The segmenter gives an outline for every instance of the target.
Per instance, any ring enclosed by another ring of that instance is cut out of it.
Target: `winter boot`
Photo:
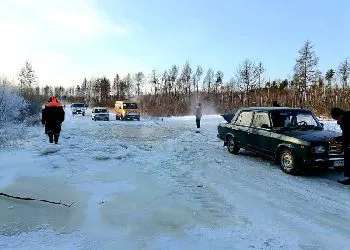
[[[58,144],[59,134],[55,134],[54,136],[54,140],[55,144]]]
[[[52,134],[48,134],[49,138],[49,142],[52,143],[53,143],[54,139]]]

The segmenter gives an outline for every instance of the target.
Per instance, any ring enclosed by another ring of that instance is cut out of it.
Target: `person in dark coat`
[[[196,108],[196,112],[195,114],[196,118],[196,122],[197,128],[200,128],[200,122],[202,115],[202,106],[201,108],[202,104],[200,102],[199,104]]]
[[[282,107],[276,102],[278,101],[273,101],[272,105],[274,106],[272,107]]]
[[[350,185],[350,113],[349,111],[345,111],[339,108],[335,107],[331,109],[331,117],[336,120],[337,120],[337,124],[340,125],[342,132],[342,136],[336,139],[343,142],[342,143],[344,151],[344,177],[348,178],[344,180],[338,180],[339,183],[346,185]]]
[[[63,123],[64,119],[65,113],[61,104],[54,95],[53,97],[50,97],[50,98],[42,111],[42,124],[45,125],[45,134],[47,134],[49,138],[49,142],[51,143],[55,142],[57,145],[61,130],[61,124]]]

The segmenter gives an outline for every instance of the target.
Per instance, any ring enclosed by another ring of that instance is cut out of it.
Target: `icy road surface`
[[[230,155],[216,136],[217,125],[224,120],[218,116],[204,116],[200,134],[196,133],[194,117],[166,118],[157,120],[93,122],[90,117],[71,117],[68,108],[59,145],[49,145],[41,127],[29,129],[27,137],[21,148],[0,150],[0,192],[67,203],[75,202],[71,208],[33,201],[21,201],[0,197],[0,249],[7,249],[294,249],[350,249],[350,189],[335,182],[342,174],[331,172],[316,176],[291,176],[285,174],[271,162],[243,152],[239,156]],[[333,123],[326,123],[327,128],[338,129]]]

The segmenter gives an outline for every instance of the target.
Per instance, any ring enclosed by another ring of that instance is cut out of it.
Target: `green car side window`
[[[271,124],[269,114],[266,112],[257,112],[254,117],[253,126],[257,128],[271,128]]]
[[[250,126],[252,121],[253,116],[253,112],[251,111],[242,111],[237,118],[235,122],[235,125],[246,126]]]

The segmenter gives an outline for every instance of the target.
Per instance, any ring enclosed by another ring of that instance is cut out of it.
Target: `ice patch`
[[[0,176],[0,189],[4,189],[5,188],[13,182],[15,178],[16,178],[14,173],[8,173],[4,176]]]
[[[16,235],[24,232],[37,231],[43,228],[50,228],[57,232],[64,233],[68,233],[77,229],[82,222],[83,218],[81,212],[86,205],[87,194],[83,192],[79,192],[72,187],[66,185],[53,179],[43,178],[36,178],[22,177],[17,179],[1,192],[16,196],[27,197],[38,199],[43,199],[57,202],[70,203],[76,201],[70,208],[60,205],[51,204],[38,201],[29,201],[10,198],[0,197],[0,235]]]
[[[135,190],[136,186],[132,185],[129,181],[117,180],[113,182],[102,182],[96,181],[85,183],[76,184],[77,189],[83,191],[88,192],[97,196],[101,197],[105,197],[109,195],[110,194],[118,193],[119,192]]]

